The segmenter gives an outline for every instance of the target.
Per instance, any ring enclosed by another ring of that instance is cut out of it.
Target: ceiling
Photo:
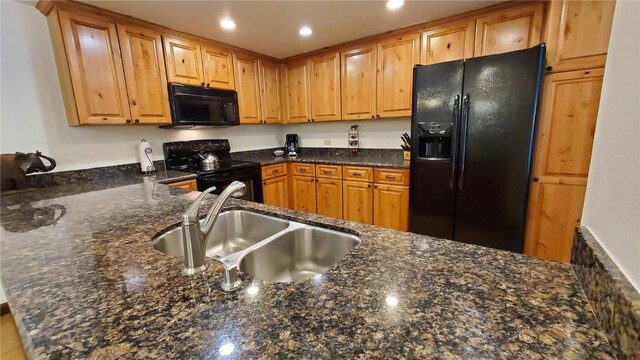
[[[185,32],[205,37],[254,51],[277,58],[283,58],[414,24],[438,19],[485,7],[500,2],[495,0],[474,0],[406,1],[403,7],[393,11],[387,9],[385,1],[194,1],[187,0],[161,1],[138,0],[132,1],[109,0],[79,0],[98,7],[139,18]],[[218,23],[225,17],[230,17],[238,25],[233,31],[224,31]],[[313,28],[313,35],[304,38],[298,34],[298,30],[303,24]]]

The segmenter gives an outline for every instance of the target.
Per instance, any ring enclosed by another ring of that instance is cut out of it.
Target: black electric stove
[[[239,161],[231,159],[229,141],[225,139],[210,139],[208,140],[199,140],[163,143],[163,149],[166,168],[171,170],[188,172],[198,174],[198,190],[202,191],[210,187],[215,186],[214,194],[220,194],[232,181],[243,181],[247,186],[247,191],[243,199],[263,203],[263,196],[261,182],[261,167],[259,163],[247,161]],[[219,157],[218,166],[212,170],[205,170],[201,168],[199,154],[212,153]]]

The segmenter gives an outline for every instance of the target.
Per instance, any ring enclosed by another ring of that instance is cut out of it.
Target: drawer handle
[[[328,170],[322,170],[323,173],[327,174],[331,174],[332,172]]]
[[[391,175],[386,175],[385,178],[390,179],[394,179],[395,181],[396,177],[397,176]]]
[[[362,176],[362,173],[359,173],[355,172],[351,174],[354,176]]]
[[[272,170],[272,173],[277,173],[280,171],[278,170]]]
[[[303,168],[298,169],[299,172],[307,172],[307,170]]]

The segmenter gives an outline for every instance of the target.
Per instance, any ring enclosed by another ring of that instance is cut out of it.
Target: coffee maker
[[[288,156],[297,156],[298,148],[298,135],[296,134],[287,134],[286,137],[285,147]]]

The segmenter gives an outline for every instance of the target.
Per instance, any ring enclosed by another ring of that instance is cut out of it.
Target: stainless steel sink
[[[267,281],[280,282],[296,282],[311,278],[328,270],[357,245],[360,240],[355,236],[335,231],[294,223],[296,228],[282,233],[248,252],[240,261],[239,269],[254,278]]]
[[[222,257],[239,252],[271,236],[288,228],[290,221],[242,210],[236,210],[220,213],[210,233],[210,237],[207,243],[206,257]],[[183,245],[181,229],[179,225],[177,227],[157,236],[153,241],[153,248],[168,255],[183,256]]]

